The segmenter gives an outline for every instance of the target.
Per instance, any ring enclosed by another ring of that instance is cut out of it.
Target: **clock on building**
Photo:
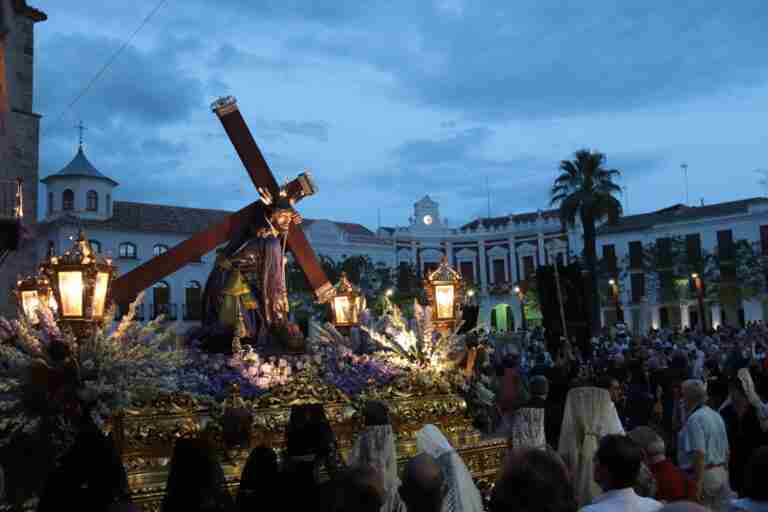
[[[430,225],[433,223],[433,219],[431,215],[424,215],[423,220],[424,224],[426,225]]]

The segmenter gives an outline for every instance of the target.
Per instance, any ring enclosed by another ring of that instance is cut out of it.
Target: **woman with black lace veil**
[[[279,466],[276,453],[270,448],[260,446],[251,451],[243,470],[236,502],[237,508],[240,512],[252,512],[258,510],[275,510],[280,507],[279,497],[275,491],[279,488],[280,482]]]
[[[103,435],[93,423],[86,421],[77,435],[74,443],[62,457],[59,465],[50,473],[41,493],[37,512],[69,510],[82,510],[105,511],[118,504],[130,503],[130,493],[127,480],[127,474],[111,437]]]
[[[369,466],[380,472],[382,477],[385,495],[385,500],[380,512],[404,512],[405,508],[400,498],[398,491],[400,481],[398,474],[396,447],[396,439],[390,421],[388,411],[385,404],[381,402],[367,402],[363,414],[365,427],[356,440],[349,456],[349,467],[362,467]]]
[[[225,477],[221,466],[210,443],[202,439],[189,439],[183,438],[176,441],[170,464],[170,469],[166,485],[165,495],[161,511],[166,512],[234,512],[235,508],[233,501],[225,486]]]
[[[315,510],[321,500],[321,484],[320,475],[323,468],[329,478],[333,478],[345,466],[337,448],[335,435],[327,419],[322,404],[306,404],[292,407],[286,433],[286,446],[281,474],[282,486],[281,494],[285,501],[284,510]],[[298,488],[302,492],[295,492]]]

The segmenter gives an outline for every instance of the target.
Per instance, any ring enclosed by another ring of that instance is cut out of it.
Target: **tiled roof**
[[[56,178],[77,177],[82,177],[102,179],[110,182],[115,186],[119,184],[112,179],[104,175],[94,167],[92,163],[86,157],[81,146],[72,161],[59,171],[42,179],[41,182],[46,183]]]
[[[768,198],[755,197],[742,200],[692,207],[679,204],[653,212],[642,214],[621,217],[616,224],[601,226],[598,231],[599,234],[608,234],[649,229],[659,224],[664,224],[672,222],[684,222],[709,218],[713,218],[748,213],[750,204],[768,204]]]
[[[221,220],[232,212],[227,211],[191,208],[163,205],[118,201],[114,201],[113,206],[113,216],[106,221],[79,219],[73,215],[57,218],[53,223],[59,222],[64,223],[70,222],[81,223],[85,226],[113,231],[193,234]]]
[[[325,220],[325,222],[329,222],[334,224],[349,235],[353,235],[367,237],[375,237],[376,235],[371,231],[362,225],[354,223],[337,222],[335,221]],[[309,227],[312,223],[322,220],[320,219],[310,219],[304,218],[303,223],[305,227]]]
[[[484,228],[502,227],[508,225],[510,222],[519,223],[535,222],[539,215],[539,212],[528,212],[529,213],[516,214],[500,217],[494,217],[477,219],[461,227],[460,229],[476,229],[482,224]],[[545,210],[540,212],[545,218],[555,218],[559,216],[559,210],[554,209],[552,210]]]
[[[91,227],[116,231],[189,234],[193,234],[221,221],[225,217],[233,212],[222,210],[204,209],[133,202],[115,201],[113,205],[113,216],[106,221],[90,220],[80,220],[73,215],[58,218],[52,222],[69,222],[82,223],[86,227]],[[333,222],[348,234],[358,237],[375,238],[375,234],[360,224]],[[304,224],[308,226],[317,220],[313,219],[304,219]]]

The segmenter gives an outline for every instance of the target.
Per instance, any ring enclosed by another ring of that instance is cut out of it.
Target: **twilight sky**
[[[155,6],[158,0],[104,1],[30,0],[50,17],[36,28],[36,111],[42,114],[41,176],[57,171],[71,159],[77,146],[77,121],[84,121],[87,155],[100,170],[121,183],[116,199],[234,210],[256,199],[255,192],[209,103],[218,96],[233,95],[277,177],[283,179],[310,168],[321,190],[298,207],[304,216],[359,222],[375,229],[379,207],[383,225],[406,225],[413,203],[427,193],[441,203],[441,212],[453,226],[487,212],[485,179],[490,183],[493,216],[548,207],[548,190],[560,160],[585,146],[606,152],[609,166],[622,169],[631,214],[684,201],[681,162],[689,165],[691,203],[724,201],[765,194],[756,169],[768,169],[768,2],[696,0],[483,1],[455,0],[169,0],[73,109],[67,106]]]

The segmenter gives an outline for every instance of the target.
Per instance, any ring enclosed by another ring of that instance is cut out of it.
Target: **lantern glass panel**
[[[28,320],[32,321],[36,321],[37,317],[36,313],[39,308],[40,304],[38,293],[36,290],[21,291],[22,306],[24,313]]]
[[[96,278],[93,295],[93,313],[95,317],[103,317],[104,312],[109,279],[109,274],[105,272],[98,272]]]
[[[449,320],[454,318],[454,285],[439,285],[435,287],[435,292],[437,315],[437,320]]]
[[[334,298],[334,306],[336,322],[338,324],[345,324],[352,323],[354,315],[353,305],[348,296],[338,296]]]
[[[62,271],[58,273],[59,281],[59,288],[61,296],[61,314],[65,317],[79,317],[83,315],[83,293],[84,285],[82,272],[78,271]]]
[[[50,309],[55,313],[58,309],[58,305],[54,295],[53,292],[49,292],[48,297],[48,304]]]

